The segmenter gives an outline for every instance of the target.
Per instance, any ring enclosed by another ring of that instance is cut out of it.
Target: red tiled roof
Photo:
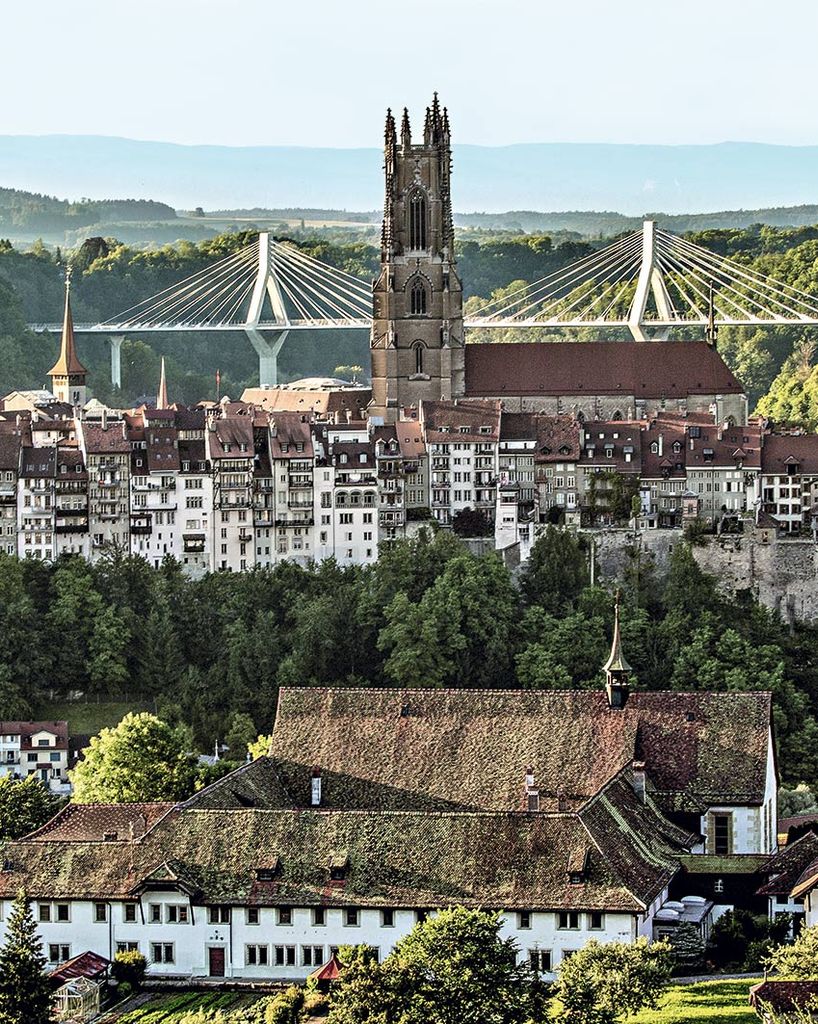
[[[68,721],[28,721],[0,720],[0,735],[19,735],[21,739],[21,748],[26,749],[38,749],[30,746],[32,735],[42,731],[48,732],[56,737],[56,746],[49,749],[67,749],[68,743]],[[41,748],[45,750],[50,748]]]
[[[485,401],[453,400],[455,401],[425,401],[421,403],[420,418],[424,425],[427,442],[455,443],[460,440],[495,442],[499,439],[500,430],[501,404],[499,400]]]
[[[109,422],[106,429],[100,424],[85,422],[81,424],[86,451],[91,454],[112,454],[127,453],[131,451],[131,444],[125,433],[125,423],[121,421]]]
[[[81,843],[96,842],[129,841],[131,837],[140,838],[162,819],[175,805],[169,802],[109,804],[68,804],[43,826],[25,837],[26,842],[74,842]],[[106,835],[113,838],[106,840]]]
[[[584,342],[467,344],[465,348],[466,393],[468,397],[479,397],[621,394],[624,398],[680,398],[694,394],[741,394],[745,391],[716,350],[704,342],[622,342],[596,341]]]
[[[535,459],[536,463],[575,461],[579,459],[581,426],[573,416],[563,415],[550,416],[540,415],[537,419],[537,445]]]
[[[765,435],[761,456],[762,473],[787,476],[788,466],[794,462],[800,465],[800,473],[818,473],[818,435],[814,434],[805,435]]]

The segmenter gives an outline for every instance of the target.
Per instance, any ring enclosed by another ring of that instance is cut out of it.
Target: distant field
[[[646,1011],[627,1018],[627,1024],[697,1024],[702,1021],[708,1024],[758,1024],[759,1019],[748,1003],[749,989],[756,981],[752,979],[715,981],[671,988],[659,1009]]]
[[[56,721],[67,720],[69,727],[69,735],[94,735],[103,728],[115,726],[128,712],[153,711],[152,704],[144,702],[74,702],[56,701],[41,704],[34,709],[35,720]]]

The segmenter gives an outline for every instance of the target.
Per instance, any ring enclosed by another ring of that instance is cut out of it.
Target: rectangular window
[[[56,920],[59,922],[70,922],[70,905],[67,903],[56,903]]]
[[[589,912],[588,919],[588,928],[591,930],[603,930],[605,926],[605,914],[599,911]]]
[[[558,923],[558,929],[563,930],[575,930],[579,929],[579,913],[575,911],[561,911],[557,913]]]
[[[70,946],[66,944],[49,944],[48,948],[49,952],[49,963],[59,963],[64,962],[70,959]]]
[[[255,907],[247,908],[246,917],[246,921],[248,925],[259,925],[260,921],[259,908]]]
[[[137,941],[125,940],[127,941],[118,941],[116,944],[116,951],[119,953],[138,951],[139,945]]]
[[[534,949],[529,951],[529,962],[532,972],[537,973],[547,973],[551,971],[552,967],[552,954],[551,950]]]
[[[162,918],[161,905],[157,904],[149,904],[149,923],[161,923]]]
[[[210,906],[208,909],[208,922],[211,924],[225,924],[230,922],[230,908],[227,906]]]
[[[312,922],[313,926],[324,926],[326,923],[326,912],[324,907],[315,907],[312,911]]]
[[[390,908],[381,910],[381,923],[382,927],[394,927],[394,910]]]
[[[302,947],[302,965],[316,968],[322,966],[324,962],[324,946],[307,945]]]
[[[347,908],[344,912],[344,924],[349,927],[357,927],[359,924],[359,912],[357,908]]]
[[[275,948],[275,962],[276,966],[296,966],[296,946],[291,946],[277,945]]]
[[[188,919],[188,907],[185,905],[168,905],[166,909],[167,913],[167,923],[187,923]]]
[[[277,925],[292,925],[293,921],[292,911],[292,907],[282,907],[278,909],[277,916]]]
[[[107,922],[107,904],[103,903],[94,903],[94,919],[96,923]]]
[[[245,947],[245,964],[248,966],[264,966],[268,964],[268,957],[269,953],[267,945],[250,944]]]
[[[717,813],[712,815],[713,829],[713,851],[718,856],[728,855],[732,852],[731,848],[732,844],[732,822],[730,814],[723,814]]]
[[[518,929],[531,929],[531,911],[522,911],[518,913]]]
[[[174,948],[174,944],[170,943],[151,943],[152,962],[159,964],[163,963],[172,965],[175,961]]]

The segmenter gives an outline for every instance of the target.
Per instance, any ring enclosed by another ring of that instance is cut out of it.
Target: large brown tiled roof
[[[83,804],[69,803],[53,818],[39,829],[25,837],[27,842],[48,843],[60,842],[70,843],[105,842],[105,835],[115,835],[119,841],[129,841],[133,838],[140,838],[174,807],[173,803],[165,802],[149,803],[107,804]]]
[[[10,898],[22,884],[32,898],[123,899],[137,891],[145,879],[157,876],[183,878],[203,901],[274,905],[326,905],[436,907],[458,904],[546,910],[561,908],[642,911],[674,872],[673,849],[659,838],[652,841],[650,852],[621,815],[629,794],[623,789],[586,824],[577,814],[376,812],[233,810],[184,809],[167,815],[139,841],[34,840],[9,844],[4,851],[6,869],[0,873],[0,897]],[[329,863],[341,859],[350,865],[344,881],[330,881]],[[255,870],[275,862],[281,870],[273,882],[258,881]],[[582,881],[571,883],[568,872],[576,864],[587,869]],[[616,863],[610,857],[616,846]]]
[[[620,394],[638,399],[679,398],[694,394],[741,394],[744,390],[716,350],[704,342],[594,342],[467,344],[465,348],[466,397],[483,397]]]
[[[521,810],[524,806],[524,771],[531,765],[544,807],[579,806],[600,790],[612,776],[635,759],[644,761],[659,803],[672,809],[685,809],[720,803],[761,803],[764,797],[771,708],[769,693],[633,692],[623,711],[610,710],[604,691],[509,691],[282,688],[270,752],[277,759],[282,782],[296,804],[308,802],[311,769],[321,767],[326,805],[347,808]]]

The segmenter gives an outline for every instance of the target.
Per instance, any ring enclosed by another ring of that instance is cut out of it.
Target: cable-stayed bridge
[[[672,329],[698,326],[713,335],[719,325],[818,325],[818,298],[663,230],[647,220],[640,229],[538,280],[484,303],[465,318],[466,329],[625,328],[637,342],[667,337]],[[112,383],[121,385],[120,348],[125,336],[156,332],[242,331],[258,353],[261,385],[277,384],[277,356],[290,331],[370,329],[372,318],[372,284],[260,232],[257,240],[102,323],[73,325],[76,333],[101,333],[110,336]],[[62,324],[30,324],[34,331],[60,332]]]

